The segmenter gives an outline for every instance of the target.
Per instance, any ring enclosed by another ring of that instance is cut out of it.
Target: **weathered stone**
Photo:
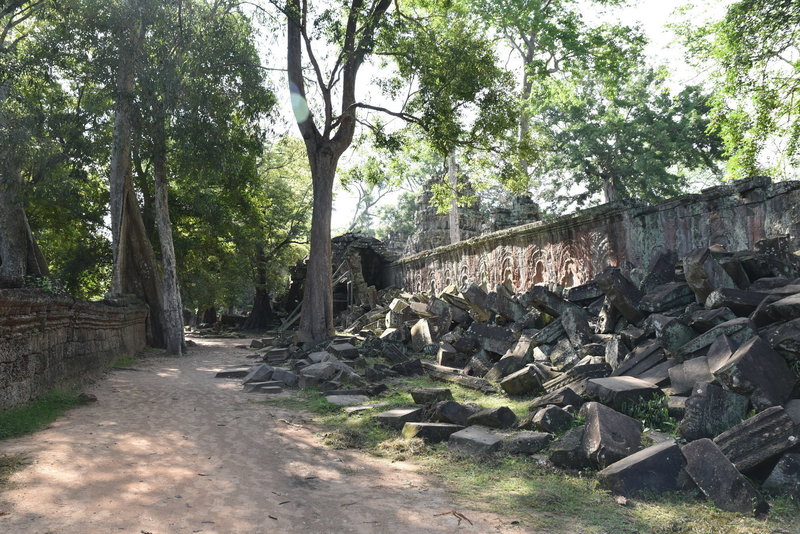
[[[273,370],[273,367],[266,364],[261,364],[254,367],[243,379],[242,383],[247,384],[253,382],[262,382],[267,380],[271,378]]]
[[[269,394],[280,393],[282,390],[281,383],[276,381],[264,381],[262,382],[251,382],[244,384],[243,392],[248,393],[265,393]]]
[[[719,369],[715,371],[714,375],[725,388],[738,393],[749,396],[751,402],[756,409],[764,409],[768,407],[783,404],[790,396],[796,381],[794,375],[782,357],[776,352],[760,337],[755,336],[739,348]]]
[[[695,300],[695,294],[687,284],[682,282],[671,282],[654,288],[644,295],[638,305],[640,310],[650,313],[655,313],[686,306]]]
[[[487,307],[497,315],[509,321],[516,321],[522,318],[526,313],[526,309],[517,301],[502,294],[496,292],[488,293],[487,300]]]
[[[648,401],[663,395],[660,388],[648,382],[628,376],[616,376],[618,377],[597,378],[589,379],[587,385],[587,395],[603,404],[617,410],[621,410],[639,403]]]
[[[735,283],[714,257],[709,248],[699,248],[689,252],[683,259],[683,268],[687,283],[694,292],[699,303],[704,303],[710,293],[719,288],[736,288]]]
[[[528,409],[532,412],[538,411],[539,408],[549,405],[554,405],[562,407],[572,406],[577,409],[583,404],[584,399],[579,395],[570,387],[564,387],[557,390],[538,397],[532,401]]]
[[[500,450],[502,443],[502,436],[499,435],[482,426],[474,425],[458,431],[450,435],[448,441],[448,447],[452,450],[464,454],[475,456],[482,456],[491,454]]]
[[[762,514],[768,511],[769,506],[757,490],[739,472],[720,450],[715,443],[707,438],[694,441],[683,446],[681,451],[686,461],[686,470],[699,488],[718,508],[731,512],[745,514]]]
[[[463,429],[464,426],[453,424],[443,423],[406,422],[403,427],[402,435],[405,439],[420,438],[429,443],[437,443],[447,441],[450,435]]]
[[[373,416],[373,421],[384,426],[395,429],[401,430],[406,422],[420,422],[422,419],[422,408],[418,407],[414,408],[398,408],[379,413]]]
[[[689,321],[689,326],[698,332],[703,333],[718,325],[737,318],[736,316],[729,308],[719,308],[712,310],[701,309],[692,312]]]
[[[584,395],[586,382],[591,378],[601,378],[609,376],[610,372],[610,368],[606,362],[577,365],[566,372],[561,374],[554,378],[543,383],[543,386],[547,392],[556,391],[568,386],[572,388],[576,393]],[[580,391],[577,387],[578,384],[582,384]]]
[[[511,356],[502,358],[491,367],[484,377],[486,379],[492,381],[499,381],[505,377],[522,369],[531,361],[528,357]]]
[[[539,393],[544,391],[540,374],[534,365],[528,365],[518,371],[511,374],[502,379],[499,386],[509,395],[518,395]]]
[[[431,419],[432,421],[456,424],[464,426],[467,426],[467,419],[472,415],[478,411],[477,407],[465,405],[454,401],[442,401],[435,404]]]
[[[712,309],[726,307],[740,317],[745,317],[752,313],[768,295],[764,293],[743,290],[732,288],[721,288],[715,290],[710,293],[705,302],[705,308]]]
[[[767,342],[778,352],[783,355],[789,360],[800,360],[800,319],[794,319],[784,324],[769,332],[766,337]]]
[[[579,306],[563,298],[542,286],[534,286],[521,296],[520,301],[524,307],[534,307],[552,316],[557,317],[563,314],[565,310],[572,309],[580,313],[584,312]]]
[[[450,367],[463,367],[467,362],[468,356],[461,353],[457,352],[453,346],[445,343],[439,347],[437,354],[437,364],[440,365]]]
[[[589,282],[569,288],[564,291],[564,297],[569,301],[580,305],[591,303],[604,295],[595,281],[589,281]]]
[[[709,367],[707,357],[699,357],[684,361],[682,364],[671,367],[668,371],[669,375],[672,394],[679,395],[689,394],[697,383],[705,383],[712,382],[714,379]]]
[[[565,337],[558,341],[558,342],[552,349],[549,355],[550,362],[554,368],[561,370],[567,370],[578,362],[580,358],[568,338]]]
[[[736,467],[741,472],[746,472],[765,461],[777,456],[800,443],[800,430],[781,406],[773,406],[742,422],[714,438],[715,443],[723,453]]]
[[[337,376],[342,369],[334,362],[324,362],[308,365],[299,371],[301,386],[306,387],[313,386],[332,379]]]
[[[558,319],[552,321],[544,328],[532,335],[532,343],[541,345],[544,344],[549,345],[554,343],[560,339],[565,333],[563,325],[559,317]]]
[[[510,348],[502,357],[511,357],[511,356],[532,358],[532,355],[534,348],[532,340],[528,335],[523,334],[513,347]]]
[[[283,383],[288,387],[293,387],[297,385],[299,381],[299,376],[293,372],[289,370],[279,367],[275,367],[273,370],[272,379]]]
[[[579,414],[586,422],[586,428],[583,438],[582,445],[587,457],[597,466],[603,468],[630,455],[641,448],[642,427],[640,422],[599,403],[595,402],[588,402],[581,407]]]
[[[547,447],[553,437],[551,434],[540,432],[526,431],[522,431],[502,436],[502,450],[510,454],[534,454]]]
[[[426,373],[425,372],[422,363],[419,359],[415,359],[409,360],[391,366],[391,370],[403,376],[420,376]]]
[[[634,376],[643,372],[664,361],[666,357],[663,349],[658,341],[652,341],[636,347],[620,365],[612,372],[612,376]]]
[[[422,352],[425,347],[433,343],[428,320],[423,318],[418,320],[411,328],[411,338],[413,351],[416,353]]]
[[[215,374],[215,378],[245,378],[251,371],[251,366],[239,366],[225,369]]]
[[[404,326],[400,326],[396,328],[388,328],[380,335],[380,339],[389,342],[401,343],[405,343],[410,337],[410,332],[408,327]]]
[[[434,402],[453,400],[453,398],[451,390],[446,388],[418,388],[410,391],[410,394],[415,404],[428,404]]]
[[[704,438],[712,438],[738,424],[745,417],[749,404],[748,398],[723,389],[719,386],[711,383],[698,383],[693,387],[691,396],[685,402],[683,417],[677,428],[677,433],[683,438],[689,441]]]
[[[326,401],[337,406],[347,406],[358,405],[363,404],[369,401],[369,397],[364,395],[329,395],[325,397]]]
[[[571,344],[576,349],[593,342],[593,336],[585,312],[579,309],[566,308],[561,316],[561,321]]]
[[[432,377],[442,380],[457,383],[465,387],[481,391],[485,393],[492,393],[496,392],[494,386],[488,381],[477,377],[464,374],[462,370],[449,368],[441,366],[428,362],[421,362],[422,367],[426,373]]]
[[[550,444],[548,451],[548,458],[555,466],[575,469],[582,469],[590,466],[591,464],[583,446],[583,442],[585,431],[585,426],[579,426],[571,429],[558,439]]]
[[[473,336],[477,339],[480,346],[486,350],[500,355],[504,354],[514,345],[517,340],[516,336],[510,329],[499,327],[486,325],[476,322],[471,325],[466,334]]]
[[[657,251],[652,257],[648,265],[648,270],[639,287],[646,293],[648,293],[657,287],[675,281],[676,277],[676,271],[675,267],[678,262],[678,254],[672,250],[662,250]]]
[[[726,335],[732,341],[736,343],[741,343],[757,334],[753,324],[748,318],[738,318],[720,324],[701,334],[690,341],[673,353],[673,356],[676,360],[681,361],[702,355],[702,351],[712,344],[720,335]]]
[[[487,295],[485,289],[474,283],[467,286],[462,292],[463,297],[470,306],[472,314],[476,321],[483,323],[487,322],[489,318],[487,310]]]
[[[792,419],[799,428],[800,426],[800,399],[793,399],[784,404],[784,409],[786,412]]]
[[[311,362],[316,363],[320,363],[334,361],[338,360],[335,356],[330,353],[326,351],[311,352],[307,357]]]
[[[493,364],[488,357],[486,351],[481,350],[471,357],[468,363],[464,368],[464,372],[469,375],[480,377],[484,377],[486,375]]]
[[[643,316],[642,312],[637,308],[642,297],[641,293],[636,287],[628,278],[624,276],[618,268],[608,267],[601,275],[596,278],[598,285],[612,304],[621,314],[625,318],[632,323],[638,322]]]
[[[534,428],[541,431],[554,434],[558,434],[565,431],[571,427],[574,421],[574,416],[559,406],[552,405],[541,409],[534,414],[531,422]]]
[[[328,348],[329,352],[342,359],[354,359],[359,356],[358,349],[350,343],[332,343]]]
[[[611,368],[613,372],[616,369],[622,361],[624,361],[628,354],[629,350],[622,340],[621,336],[617,335],[613,335],[607,340],[604,358]]]
[[[646,322],[653,330],[661,346],[671,353],[676,351],[698,335],[698,332],[685,324],[678,318],[658,314],[654,314],[649,316]]]
[[[680,420],[684,418],[686,411],[686,403],[689,397],[674,395],[669,395],[667,399],[667,405],[669,416],[675,419]]]
[[[259,349],[264,348],[264,343],[260,340],[254,340],[256,339],[252,340],[249,346],[249,348],[255,349]]]
[[[781,493],[796,497],[800,497],[800,454],[794,453],[790,453],[784,455],[778,462],[762,485],[762,488],[772,493]]]
[[[482,409],[466,418],[469,425],[480,425],[495,428],[511,428],[517,420],[516,415],[508,407],[502,406],[502,407]]]
[[[677,491],[680,487],[682,471],[686,463],[680,448],[674,441],[670,440],[652,446],[632,454],[608,466],[597,474],[599,487],[610,491],[614,494],[630,497],[645,493],[660,493]]]
[[[735,343],[725,335],[720,335],[709,347],[706,358],[708,364],[709,370],[712,374],[726,364],[740,345],[740,343]]]

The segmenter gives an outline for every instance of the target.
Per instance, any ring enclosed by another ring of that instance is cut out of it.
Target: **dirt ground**
[[[302,414],[258,403],[259,395],[241,393],[239,381],[214,379],[214,373],[224,367],[245,362],[246,351],[234,347],[238,340],[198,340],[199,345],[183,358],[149,357],[133,370],[116,370],[83,391],[95,394],[99,401],[73,410],[46,429],[31,436],[0,442],[0,454],[22,454],[29,465],[11,478],[12,487],[0,494],[0,533],[85,534],[120,532],[138,534],[211,533],[451,533],[520,532],[505,518],[464,508],[416,466],[400,462],[392,463],[353,452],[325,449]],[[472,521],[459,520],[454,511]]]

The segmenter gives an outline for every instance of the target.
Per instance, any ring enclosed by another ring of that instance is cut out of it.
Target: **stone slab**
[[[410,439],[415,437],[420,438],[429,443],[437,443],[449,440],[450,435],[465,428],[464,426],[446,423],[436,423],[408,422],[403,426],[402,435],[405,439]]]
[[[465,454],[476,456],[482,456],[491,454],[500,450],[502,443],[502,436],[482,426],[474,425],[455,432],[450,435],[448,441],[448,447],[452,450]]]

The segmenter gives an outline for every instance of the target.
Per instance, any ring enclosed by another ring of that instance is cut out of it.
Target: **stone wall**
[[[792,181],[772,184],[768,178],[758,177],[708,189],[698,194],[682,196],[657,205],[631,207],[618,204],[609,204],[557,219],[532,223],[477,237],[403,258],[391,266],[394,285],[413,291],[438,291],[450,284],[487,283],[489,288],[510,278],[518,293],[537,283],[554,284],[570,287],[590,280],[607,266],[646,268],[654,252],[663,249],[675,250],[682,255],[696,247],[720,244],[730,251],[746,249],[762,238],[790,234],[793,250],[800,248],[800,182]]]
[[[110,363],[121,357],[130,356],[145,347],[145,320],[148,313],[146,305],[117,302],[85,302],[36,290],[11,289],[0,291],[0,410],[26,402],[55,387],[66,387],[78,384],[106,369]]]

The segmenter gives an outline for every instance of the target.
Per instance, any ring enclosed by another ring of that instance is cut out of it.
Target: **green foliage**
[[[645,428],[652,429],[664,432],[674,433],[677,427],[677,422],[670,416],[668,408],[667,397],[660,396],[651,399],[625,403],[620,411],[625,414],[642,422]]]
[[[56,390],[43,395],[31,403],[13,408],[0,412],[0,440],[26,435],[37,431],[55,420],[68,410],[82,404],[76,390],[62,391]]]
[[[696,87],[689,87],[674,95],[666,89],[662,72],[643,69],[630,73],[627,77],[610,80],[595,77],[591,71],[584,71],[562,80],[553,80],[539,86],[532,109],[531,134],[539,139],[540,152],[532,165],[541,175],[550,177],[549,198],[558,202],[575,202],[580,205],[590,201],[602,192],[607,202],[618,199],[653,201],[684,192],[686,185],[686,171],[699,168],[714,172],[721,153],[720,138],[707,133],[710,108],[707,97]],[[560,197],[559,189],[568,193]]]
[[[734,178],[768,173],[778,177],[787,177],[787,171],[800,165],[800,44],[797,39],[800,28],[800,5],[797,1],[743,0],[730,4],[723,20],[697,27],[690,24],[681,28],[692,59],[704,61],[704,66],[711,65],[715,87],[713,103],[714,126],[724,140],[728,159],[727,173]]]

